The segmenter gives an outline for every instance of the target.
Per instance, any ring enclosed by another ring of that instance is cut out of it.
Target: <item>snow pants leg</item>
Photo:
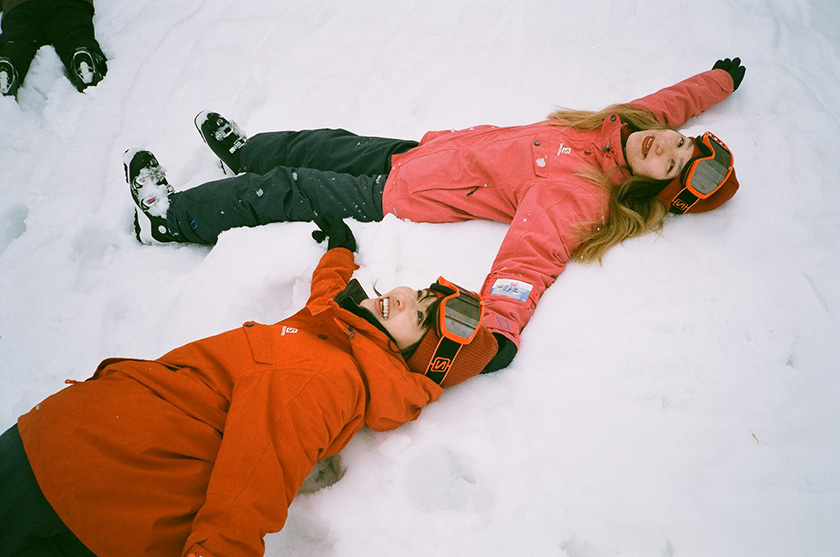
[[[94,556],[60,519],[42,493],[28,461],[16,424],[0,436],[0,554],[12,556]]]
[[[317,129],[315,130],[271,132],[256,135],[248,140],[241,152],[241,166],[243,171],[261,174],[279,166],[292,167],[303,167],[318,170],[355,175],[387,175],[391,169],[391,155],[408,151],[418,145],[416,141],[360,136],[342,129]]]
[[[11,12],[3,14],[2,23],[2,35],[0,35],[0,58],[8,59],[17,72],[17,86],[8,94],[14,94],[28,72],[35,54],[40,47],[49,43],[42,29],[41,21],[43,10],[43,0],[33,0],[15,8]]]
[[[93,21],[94,7],[83,0],[31,0],[3,15],[0,39],[0,57],[8,58],[18,73],[18,84],[23,82],[38,49],[45,45],[52,44],[74,84],[78,87],[72,67],[73,53],[80,48],[85,48],[105,60],[99,44],[95,39]],[[103,64],[103,76],[106,71]]]
[[[236,227],[251,227],[275,222],[310,221],[317,215],[331,212],[342,218],[352,218],[362,222],[382,220],[382,192],[391,166],[391,155],[406,151],[416,146],[417,142],[358,136],[344,130],[308,130],[299,132],[274,132],[259,134],[249,139],[241,153],[241,173],[236,176],[203,184],[172,196],[168,213],[169,229],[179,241],[199,243],[214,243],[221,232]]]
[[[65,67],[69,78],[77,89],[82,90],[85,86],[74,73],[72,61],[74,53],[79,49],[85,49],[91,52],[99,66],[99,70],[103,76],[107,73],[106,59],[99,44],[95,38],[93,20],[94,10],[92,5],[82,0],[50,0],[51,4],[50,11],[43,24],[44,32],[50,44],[52,44]]]

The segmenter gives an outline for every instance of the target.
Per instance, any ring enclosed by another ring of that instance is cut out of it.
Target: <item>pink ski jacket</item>
[[[617,186],[629,176],[621,136],[622,121],[615,113],[606,118],[600,130],[582,131],[551,124],[547,121],[512,127],[479,126],[457,131],[428,132],[415,149],[392,157],[393,167],[383,192],[383,210],[400,218],[420,222],[452,222],[481,219],[511,223],[481,291],[486,301],[487,311],[483,324],[493,332],[504,334],[518,346],[521,332],[533,313],[541,296],[562,271],[579,243],[580,224],[599,222],[607,217],[607,193],[575,174],[588,165],[594,165],[606,172],[618,168],[609,175]],[[733,81],[725,70],[710,70],[627,104],[647,109],[659,121],[676,128],[728,97],[733,91]]]

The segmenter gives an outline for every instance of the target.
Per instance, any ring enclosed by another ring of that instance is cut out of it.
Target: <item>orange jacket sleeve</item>
[[[345,248],[335,248],[327,251],[322,257],[312,276],[311,292],[310,297],[306,305],[309,307],[314,306],[325,305],[345,289],[353,273],[359,267],[355,264],[353,253]]]
[[[288,508],[316,461],[340,450],[363,425],[365,398],[364,384],[351,358],[343,355],[323,362],[320,371],[308,369],[279,369],[273,373],[254,373],[241,377],[235,385],[221,445],[211,476],[204,504],[196,516],[182,555],[209,556],[260,556],[264,554],[264,537],[267,533],[279,531],[285,523]]]

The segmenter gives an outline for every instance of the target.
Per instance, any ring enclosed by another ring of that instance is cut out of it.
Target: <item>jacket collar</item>
[[[602,167],[612,183],[616,186],[620,185],[632,175],[626,160],[624,149],[624,144],[630,128],[622,122],[618,114],[612,113],[604,120],[601,130],[602,144],[601,149],[602,157]]]
[[[334,298],[334,302],[342,309],[348,311],[354,315],[363,319],[385,334],[388,338],[396,344],[396,342],[387,330],[375,317],[370,311],[360,306],[361,302],[369,298],[369,297],[356,279],[351,279],[343,291]]]

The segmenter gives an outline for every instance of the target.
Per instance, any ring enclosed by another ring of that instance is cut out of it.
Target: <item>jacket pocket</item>
[[[245,323],[242,327],[244,331],[250,347],[254,360],[259,363],[270,364],[274,363],[273,345],[272,336],[273,338],[272,327],[250,321]]]

